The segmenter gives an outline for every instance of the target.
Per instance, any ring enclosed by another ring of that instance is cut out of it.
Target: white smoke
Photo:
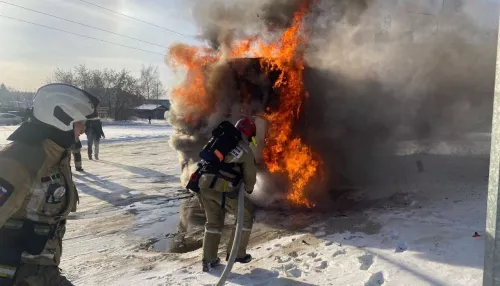
[[[319,0],[307,18],[306,25],[312,33],[306,52],[305,82],[310,96],[295,130],[322,158],[328,192],[344,183],[367,183],[381,153],[392,153],[395,140],[402,136],[417,138],[455,135],[474,130],[488,130],[490,125],[496,50],[497,8],[499,3],[485,0],[468,1],[450,0],[441,1],[385,0]],[[193,8],[193,13],[208,43],[217,50],[231,47],[232,41],[256,34],[267,35],[271,29],[276,35],[288,26],[300,0],[240,0],[236,1],[209,0],[197,1]],[[212,128],[224,117],[223,110],[238,110],[240,98],[234,82],[227,72],[227,66],[221,65],[209,74],[210,83],[207,89],[213,94],[219,108],[197,127],[188,126],[172,112],[170,120],[179,130],[172,138],[172,146],[180,151],[183,164],[192,165]],[[268,175],[260,174],[255,198],[265,206],[277,201],[283,192]],[[325,195],[316,190],[320,198]]]

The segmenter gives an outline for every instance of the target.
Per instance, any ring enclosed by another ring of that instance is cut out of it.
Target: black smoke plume
[[[373,168],[383,167],[385,156],[395,152],[398,141],[402,140],[458,136],[467,132],[488,131],[491,122],[497,34],[497,4],[490,1],[427,1],[341,0],[337,1],[317,0],[303,25],[311,33],[305,56],[307,68],[304,72],[304,80],[310,96],[303,108],[301,117],[295,125],[295,130],[313,149],[323,162],[324,180],[319,189],[309,191],[321,196],[344,185],[370,185]],[[243,0],[235,1],[213,0],[196,2],[193,6],[193,14],[209,46],[216,50],[230,49],[232,42],[259,34],[264,39],[278,35],[289,25],[300,0]],[[240,108],[241,95],[237,85],[241,78],[230,76],[233,72],[226,61],[220,63],[208,73],[208,88],[221,107],[195,128],[189,127],[176,118],[175,107],[170,118],[178,133],[172,139],[172,145],[181,153],[183,165],[192,164],[209,131],[230,110],[235,111]],[[254,106],[262,111],[268,100],[256,100]],[[269,83],[261,78],[264,93],[268,93]]]

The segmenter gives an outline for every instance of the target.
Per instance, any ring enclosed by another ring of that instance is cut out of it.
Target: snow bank
[[[106,138],[101,140],[102,145],[108,142],[115,142],[132,141],[142,139],[163,138],[167,138],[172,134],[173,130],[166,122],[158,120],[149,125],[147,122],[136,121],[130,122],[129,121],[119,122],[103,121],[103,128]],[[7,139],[19,126],[0,126],[0,146],[4,145],[8,143]],[[86,145],[87,139],[84,133],[81,137],[82,144]]]

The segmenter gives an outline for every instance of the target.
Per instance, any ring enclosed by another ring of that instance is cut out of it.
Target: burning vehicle
[[[490,27],[469,14],[477,4],[444,5],[436,17],[406,9],[409,2],[388,6],[382,1],[241,0],[231,2],[214,0],[200,2],[192,9],[208,46],[172,45],[166,57],[166,63],[173,69],[187,71],[184,81],[170,92],[172,107],[168,117],[175,131],[169,143],[179,153],[182,170],[181,181],[184,186],[197,167],[198,154],[209,138],[212,130],[223,120],[234,122],[244,116],[256,118],[258,147],[255,151],[260,169],[255,190],[251,197],[260,207],[291,210],[295,213],[305,210],[322,211],[351,210],[357,202],[361,209],[374,205],[370,200],[379,202],[405,191],[406,181],[405,167],[411,159],[411,152],[430,149],[432,141],[458,137],[469,132],[487,131],[490,127],[496,51],[496,24]],[[181,229],[190,229],[189,220],[202,223],[203,212],[196,202],[190,202],[181,213]],[[400,152],[401,145],[410,146],[413,151]]]
[[[380,11],[402,13],[366,1],[297,1],[263,1],[251,6],[262,14],[256,18],[236,3],[231,11],[199,9],[199,13],[213,18],[201,22],[220,21],[207,37],[214,35],[218,44],[214,47],[177,44],[170,48],[166,60],[170,68],[186,70],[185,81],[171,91],[172,109],[168,118],[176,130],[170,141],[171,146],[179,152],[182,169],[181,183],[185,184],[196,167],[199,152],[208,139],[213,128],[223,120],[234,122],[245,115],[254,117],[258,126],[258,149],[256,153],[261,169],[254,197],[263,207],[277,201],[294,208],[328,208],[339,189],[360,188],[381,177],[391,177],[380,171],[387,167],[385,156],[394,156],[401,140],[417,140],[441,136],[452,136],[489,126],[491,115],[491,85],[493,81],[495,38],[486,32],[483,42],[475,41],[478,29],[475,22],[458,11],[442,16],[452,24],[460,21],[462,29],[457,30],[443,22],[440,30],[426,38],[418,38],[423,31],[407,31],[403,21],[390,20],[394,30],[391,35],[386,27],[376,27]],[[247,32],[248,24],[253,24],[259,32]],[[427,27],[436,23],[430,21],[423,23]]]
[[[302,21],[308,10],[307,4],[296,12],[292,25],[279,38],[267,43],[255,37],[233,45],[229,51],[221,52],[182,45],[173,46],[169,52],[170,66],[174,68],[181,66],[187,70],[186,81],[172,91],[172,102],[173,110],[170,115],[170,120],[177,133],[172,137],[171,144],[181,155],[182,176],[181,180],[184,184],[196,166],[198,153],[214,127],[223,120],[235,121],[243,116],[254,117],[258,126],[258,143],[257,158],[263,169],[275,174],[279,181],[286,182],[287,188],[286,199],[293,205],[309,208],[315,206],[306,195],[306,189],[311,179],[319,174],[320,162],[313,152],[294,131],[294,126],[300,117],[302,106],[308,95],[305,89],[302,75],[304,70],[303,49],[307,37],[301,30]],[[252,53],[255,57],[244,57]]]

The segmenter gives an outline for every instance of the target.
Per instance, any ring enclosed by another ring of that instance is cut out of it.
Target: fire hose
[[[243,226],[245,191],[242,183],[238,189],[238,205],[236,223],[236,227],[235,234],[231,251],[227,264],[216,285],[220,286],[224,285],[231,271],[234,264],[239,247],[240,243],[242,230]]]

